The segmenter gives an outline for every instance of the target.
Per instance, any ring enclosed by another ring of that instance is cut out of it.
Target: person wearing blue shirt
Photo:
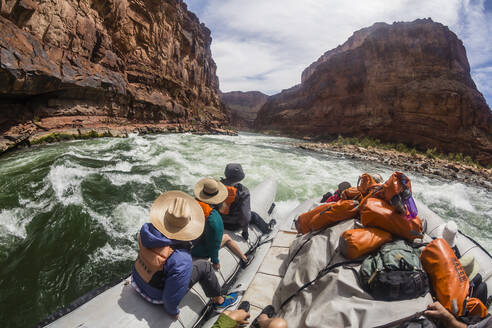
[[[190,253],[191,241],[198,238],[203,232],[205,221],[204,215],[200,206],[191,196],[179,191],[170,191],[160,195],[154,203],[150,212],[150,223],[145,223],[141,228],[138,236],[139,250],[138,255],[132,270],[132,285],[141,296],[149,302],[156,304],[162,304],[167,313],[177,319],[179,315],[178,305],[188,290],[196,283],[200,283],[207,297],[211,297],[217,311],[221,311],[237,302],[238,296],[234,293],[222,296],[220,292],[220,287],[210,262],[205,260],[193,261]]]

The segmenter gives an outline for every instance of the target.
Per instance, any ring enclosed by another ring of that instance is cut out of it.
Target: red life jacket
[[[156,273],[163,270],[164,265],[167,259],[171,256],[174,251],[170,246],[167,246],[149,249],[142,245],[140,234],[138,236],[139,250],[137,258],[134,266],[137,272],[142,279],[147,283],[151,283],[152,278],[154,275]]]
[[[230,206],[233,204],[236,199],[237,193],[237,188],[232,186],[226,186],[226,187],[228,191],[228,196],[224,201],[222,205],[219,210],[220,213],[223,214],[228,215],[230,210]]]

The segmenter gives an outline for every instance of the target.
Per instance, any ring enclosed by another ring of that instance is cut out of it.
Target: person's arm
[[[213,264],[219,264],[219,250],[221,246],[222,239],[223,233],[223,227],[221,227],[220,216],[217,211],[213,211],[207,220],[209,225],[209,232],[206,236],[206,243],[208,252],[210,257]]]
[[[459,321],[439,302],[435,302],[429,305],[428,305],[427,309],[424,313],[424,315],[430,318],[437,320],[442,323],[445,327],[450,328],[467,328],[466,324]]]
[[[170,265],[162,295],[162,299],[164,307],[167,313],[173,316],[177,316],[179,313],[178,305],[188,290],[188,287],[192,271],[192,264],[191,257],[179,257],[180,262],[173,261],[172,263],[166,263],[166,265]],[[177,253],[172,255],[178,255]]]

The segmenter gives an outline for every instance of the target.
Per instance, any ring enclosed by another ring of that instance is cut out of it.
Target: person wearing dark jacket
[[[191,241],[199,237],[203,232],[205,220],[201,207],[191,196],[179,191],[170,191],[159,196],[153,205],[150,214],[150,223],[145,223],[141,228],[138,236],[139,250],[137,258],[132,270],[131,284],[144,299],[154,304],[162,304],[167,313],[177,319],[179,312],[178,305],[186,293],[196,282],[200,283],[206,295],[211,298],[216,307],[220,311],[236,303],[238,298],[235,292],[221,297],[221,288],[214,273],[210,262],[203,260],[193,261],[190,253]]]
[[[235,163],[228,163],[224,171],[225,177],[220,180],[224,185],[228,187],[229,195],[223,204],[219,211],[220,211],[225,228],[232,230],[237,230],[241,229],[243,237],[246,241],[249,237],[248,227],[250,223],[255,224],[263,233],[267,233],[271,231],[271,227],[256,213],[251,211],[250,204],[250,193],[247,187],[246,187],[240,183],[245,177],[241,164]]]

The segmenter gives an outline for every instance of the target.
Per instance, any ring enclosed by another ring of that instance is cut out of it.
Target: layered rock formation
[[[0,106],[0,152],[41,131],[93,128],[131,131],[134,127],[164,131],[169,127],[176,129],[200,130],[216,127],[228,121],[225,110],[220,101],[216,68],[210,49],[211,40],[210,31],[189,11],[182,0],[50,0],[34,2],[30,0],[0,0],[0,96],[2,100]]]
[[[482,95],[477,89],[470,75],[470,69],[464,46],[457,36],[446,27],[429,19],[423,19],[408,23],[395,23],[391,25],[380,23],[354,33],[346,43],[326,53],[303,72],[301,84],[270,97],[258,114],[255,124],[259,130],[272,130],[300,136],[330,137],[339,135],[378,138],[386,142],[401,142],[421,148],[436,147],[439,151],[471,155],[485,165],[492,165],[492,114]]]
[[[230,111],[231,123],[234,127],[245,129],[249,129],[253,128],[257,113],[266,102],[268,98],[268,96],[258,91],[240,92],[242,91],[231,91],[233,92],[221,93],[221,99]]]

